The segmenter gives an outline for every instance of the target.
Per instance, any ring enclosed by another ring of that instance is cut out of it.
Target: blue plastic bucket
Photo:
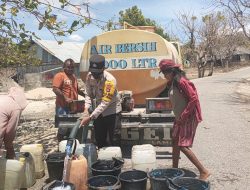
[[[168,168],[164,169],[156,169],[149,172],[148,173],[148,177],[149,177],[152,190],[169,190],[167,182],[166,184],[167,179],[175,179],[173,178],[184,176],[184,174],[185,174],[183,170],[176,168]]]

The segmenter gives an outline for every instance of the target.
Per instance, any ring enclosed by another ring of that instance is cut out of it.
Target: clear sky
[[[169,33],[177,34],[180,31],[175,28],[178,26],[178,22],[176,16],[179,13],[187,12],[191,12],[198,17],[202,16],[209,13],[209,1],[205,0],[89,0],[90,10],[91,17],[103,21],[107,21],[112,18],[118,22],[119,15],[119,11],[124,10],[130,8],[135,5],[141,10],[143,15],[147,18],[154,20],[163,28]],[[86,42],[86,41],[94,36],[102,33],[102,30],[98,27],[92,24],[90,24],[84,28],[74,33],[70,36],[65,37],[63,40],[68,41]],[[46,40],[54,40],[53,36],[49,33],[46,29],[38,30],[38,22],[27,17],[27,14],[24,18],[28,28],[29,29],[35,30],[40,38]],[[70,15],[64,14],[57,15],[65,20],[71,20]],[[52,2],[57,6],[57,0],[51,0],[48,2]],[[104,25],[105,23],[100,22],[99,25]],[[78,0],[73,0],[76,2]],[[177,35],[181,35],[180,33]]]

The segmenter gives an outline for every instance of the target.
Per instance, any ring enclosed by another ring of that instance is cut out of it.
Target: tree
[[[122,26],[124,22],[126,22],[134,26],[154,26],[156,27],[155,32],[164,38],[168,40],[169,40],[169,35],[166,33],[164,33],[164,29],[155,22],[155,21],[148,18],[145,18],[141,10],[136,6],[132,6],[134,7],[129,8],[124,11],[120,11],[119,14],[120,15],[119,20],[119,22]]]
[[[178,20],[180,23],[185,35],[188,37],[188,42],[187,42],[185,47],[187,59],[191,64],[191,66],[197,65],[196,61],[196,55],[195,53],[197,32],[198,30],[197,18],[194,14],[189,12],[190,13],[179,13],[179,15],[177,15]]]
[[[230,59],[237,47],[241,46],[243,43],[242,35],[239,34],[239,29],[228,14],[219,12],[216,12],[211,14],[203,16],[201,19],[202,21],[199,26],[194,24],[197,18],[191,14],[186,14],[179,16],[179,20],[185,33],[189,40],[186,44],[186,57],[190,58],[194,58],[194,62],[198,68],[198,77],[204,77],[206,67],[209,67],[209,75],[213,75],[213,70],[214,64],[217,60],[221,60],[222,64],[225,60],[226,63],[225,66],[227,66]]]
[[[0,68],[3,67],[9,67],[19,65],[28,64],[26,65],[33,64],[40,64],[40,61],[34,56],[35,54],[34,50],[30,48],[30,43],[21,43],[17,44],[11,41],[10,39],[6,38],[0,38]]]
[[[127,22],[132,25],[137,26],[146,26],[146,22],[145,18],[142,13],[143,12],[136,7],[138,6],[134,6],[131,8],[129,8],[125,10],[125,13],[124,11],[120,11],[119,14],[120,16],[119,21],[122,26],[124,22]]]
[[[58,0],[58,5],[50,4],[55,1],[29,0],[0,0],[0,67],[4,67],[17,65],[24,64],[35,64],[39,63],[30,49],[30,42],[29,44],[31,38],[39,38],[34,31],[28,30],[23,21],[19,19],[25,14],[37,21],[39,30],[47,29],[54,37],[58,41],[59,45],[63,41],[60,41],[60,37],[69,35],[95,20],[96,19],[91,20],[90,15],[88,10],[89,6],[87,3],[77,4],[73,4],[68,0]],[[69,15],[70,20],[67,22],[56,15],[63,14],[61,13]],[[84,10],[87,16],[82,15]]]
[[[242,30],[244,35],[246,36],[249,41],[250,41],[250,31],[248,27],[249,27],[250,19],[250,1],[248,0],[215,0],[215,6],[218,6],[224,8],[228,11],[233,15],[233,19],[238,23]]]
[[[236,24],[232,18],[230,14],[226,13],[217,12],[217,13],[204,16],[203,19],[203,26],[200,31],[200,36],[203,40],[203,49],[207,52],[206,54],[210,56],[213,60],[212,64],[213,63],[217,60],[221,60],[223,66],[224,65],[227,69],[231,58],[237,47],[244,45],[244,39],[239,31],[239,27]]]
[[[18,18],[21,18],[24,13],[28,15],[38,21],[38,29],[41,30],[45,27],[55,38],[57,41],[57,37],[68,35],[90,23],[91,19],[89,14],[88,7],[89,7],[87,3],[77,4],[73,4],[68,0],[59,0],[59,6],[48,3],[52,1],[30,0],[1,0],[0,5],[0,37],[15,39],[15,40],[20,41],[29,39],[31,37],[37,37],[33,31],[28,31],[24,23],[20,22]],[[71,21],[68,23],[61,19],[59,19],[57,15],[62,12],[71,15]],[[83,15],[82,10],[86,10],[88,16]]]

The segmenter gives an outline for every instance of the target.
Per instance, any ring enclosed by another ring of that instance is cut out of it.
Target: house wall
[[[243,54],[241,55],[240,56],[240,61],[245,61],[250,60],[250,55],[248,54]]]
[[[233,55],[232,57],[232,61],[237,62],[249,61],[250,59],[250,54],[236,54],[238,55]]]

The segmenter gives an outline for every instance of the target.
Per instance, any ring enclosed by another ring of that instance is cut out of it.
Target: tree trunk
[[[226,72],[230,71],[229,70],[229,63],[228,59],[226,59],[225,68]]]
[[[205,69],[207,68],[205,68],[207,63],[205,62],[202,66],[202,78],[203,78],[205,74]]]
[[[202,78],[202,67],[200,62],[198,62],[198,78]]]
[[[212,76],[214,68],[214,61],[211,61],[210,63],[209,72],[208,76]]]

